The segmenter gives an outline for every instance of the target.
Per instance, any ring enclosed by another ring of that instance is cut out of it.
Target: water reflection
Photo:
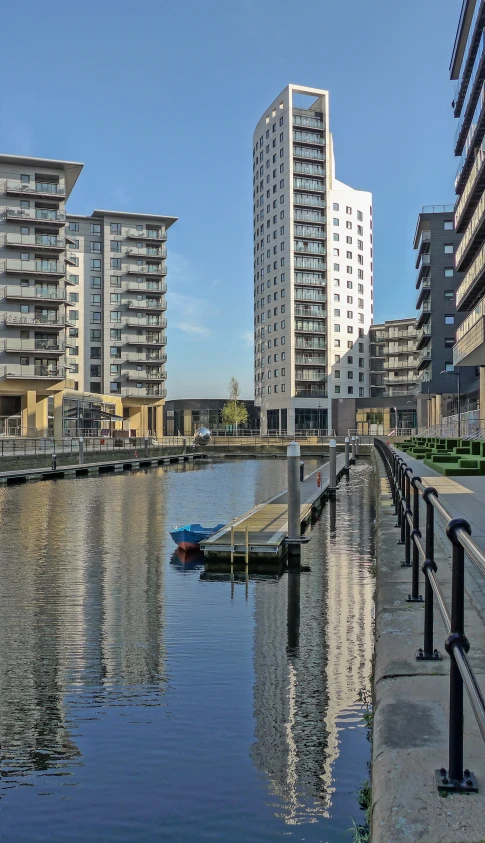
[[[370,465],[358,465],[349,481],[341,484],[336,501],[329,502],[312,530],[312,541],[302,549],[302,563],[311,565],[311,573],[290,571],[279,583],[260,584],[255,593],[254,688],[255,740],[252,749],[254,764],[267,776],[274,799],[274,809],[287,825],[311,824],[330,816],[335,788],[333,768],[339,753],[341,729],[362,721],[356,703],[360,689],[368,686],[371,667],[372,641],[373,584],[371,575],[373,502]]]

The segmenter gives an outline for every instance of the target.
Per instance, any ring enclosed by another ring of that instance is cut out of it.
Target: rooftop
[[[49,169],[61,169],[65,172],[66,192],[66,199],[72,190],[83,167],[83,163],[68,161],[61,159],[52,159],[6,154],[0,154],[0,163],[13,164],[36,167],[43,167]]]

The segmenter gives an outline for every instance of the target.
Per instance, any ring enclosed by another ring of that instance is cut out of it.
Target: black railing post
[[[399,490],[399,515],[398,522],[401,531],[400,538],[398,542],[399,545],[405,545],[405,529],[406,519],[405,515],[406,479],[406,469],[407,467],[403,460],[400,461]]]
[[[423,564],[422,569],[425,576],[425,607],[424,630],[424,643],[423,648],[419,648],[416,654],[417,660],[437,660],[441,659],[439,652],[433,646],[433,627],[434,615],[433,598],[434,600],[433,589],[429,577],[429,572],[436,573],[437,567],[434,558],[434,507],[430,499],[432,495],[438,497],[438,493],[436,489],[432,487],[427,487],[424,491],[422,495],[426,505],[426,541],[425,548],[426,558]]]
[[[465,591],[464,572],[464,549],[458,540],[457,531],[462,530],[471,536],[471,528],[466,520],[459,518],[450,520],[446,529],[447,536],[452,543],[452,587],[451,610],[451,632],[446,641],[445,646],[450,658],[450,704],[449,727],[449,771],[441,769],[435,772],[438,789],[457,791],[477,792],[477,785],[474,775],[468,770],[463,771],[463,680],[455,656],[455,649],[459,648],[467,653],[469,649],[469,644],[464,631],[464,597]]]
[[[408,595],[407,602],[423,602],[422,597],[419,593],[419,551],[416,539],[421,538],[420,525],[419,500],[419,491],[418,484],[422,482],[420,477],[414,476],[411,480],[411,484],[413,488],[413,529],[411,534],[411,538],[413,543],[412,560],[412,585],[411,594]]]
[[[411,509],[410,490],[410,475],[412,474],[412,470],[407,467],[404,472],[405,503],[404,516],[405,548],[405,557],[404,562],[400,564],[403,567],[411,567],[411,533],[410,522],[409,520],[412,515]]]
[[[395,526],[398,528],[401,528],[402,517],[401,496],[401,478],[402,458],[398,457],[397,459],[396,482],[396,508],[397,522]]]

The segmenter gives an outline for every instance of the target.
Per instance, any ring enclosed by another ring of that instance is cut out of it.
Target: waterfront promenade
[[[466,694],[464,702],[464,765],[476,774],[479,794],[439,796],[435,780],[435,770],[448,766],[449,672],[450,663],[444,645],[448,633],[435,605],[434,645],[442,654],[442,661],[416,661],[416,649],[423,646],[424,609],[422,604],[405,602],[411,588],[411,569],[401,567],[405,549],[398,545],[399,533],[395,528],[396,518],[382,461],[376,451],[377,498],[376,541],[377,573],[376,596],[376,646],[374,680],[374,714],[372,792],[372,843],[403,843],[410,840],[420,840],[432,843],[478,843],[484,839],[485,793],[485,746]],[[452,517],[464,517],[470,522],[473,540],[485,550],[485,478],[445,478],[402,452],[403,459],[424,484],[437,488],[441,502]],[[466,557],[465,627],[471,646],[469,658],[481,689],[485,690],[485,580]],[[438,579],[448,606],[451,599],[450,543],[445,536],[442,524],[435,518],[435,558],[438,568]],[[420,574],[420,592],[424,594],[424,577]]]

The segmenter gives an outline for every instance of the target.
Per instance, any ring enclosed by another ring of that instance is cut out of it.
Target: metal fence
[[[58,440],[51,438],[8,438],[0,438],[0,457],[27,455],[32,455],[77,453],[79,449],[79,437],[68,437]],[[191,437],[180,437],[163,437],[157,440],[147,437],[112,437],[84,438],[82,442],[84,453],[101,452],[129,449],[138,450],[142,448],[164,447],[192,445],[193,441]]]
[[[449,769],[443,767],[435,772],[437,786],[439,791],[478,792],[478,787],[474,774],[463,766],[463,688],[466,690],[482,736],[485,741],[485,701],[467,657],[470,646],[464,632],[465,610],[465,553],[481,573],[485,577],[485,556],[471,538],[471,527],[465,519],[451,517],[439,500],[437,489],[423,485],[420,477],[416,476],[400,456],[382,440],[376,439],[374,444],[384,463],[391,490],[400,536],[400,544],[404,545],[405,560],[402,566],[412,568],[412,584],[408,602],[423,602],[419,592],[419,564],[421,559],[425,582],[424,615],[424,640],[416,655],[417,660],[438,660],[442,657],[434,646],[433,612],[435,598],[448,633],[444,646],[450,658]],[[447,605],[437,577],[438,572],[434,550],[435,529],[434,522],[435,513],[446,523],[446,537],[451,543],[452,577],[451,611]],[[420,526],[420,494],[426,509],[425,538],[423,538]]]

